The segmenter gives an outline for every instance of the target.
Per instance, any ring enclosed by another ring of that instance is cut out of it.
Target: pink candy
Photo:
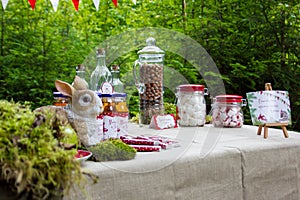
[[[221,107],[214,107],[212,115],[213,125],[217,127],[241,127],[243,124],[243,115],[241,109],[236,107],[223,107],[219,106]]]
[[[136,149],[137,151],[142,152],[147,152],[160,151],[161,149],[161,147],[160,146],[156,146],[140,145],[128,145]]]
[[[173,140],[164,137],[156,136],[151,136],[149,137],[141,135],[141,136],[132,137],[127,135],[120,136],[120,138],[124,143],[125,143],[131,146],[140,152],[159,151],[162,149],[167,149],[178,146],[178,143]]]
[[[158,143],[160,142],[151,140],[139,139],[122,139],[123,142],[127,144],[140,145],[144,145],[157,146],[160,144]]]

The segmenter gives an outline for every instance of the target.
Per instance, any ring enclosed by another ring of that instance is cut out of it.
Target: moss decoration
[[[136,154],[136,150],[123,142],[119,139],[109,139],[107,140],[102,142],[94,146],[88,147],[87,150],[91,151],[93,154],[93,159],[98,162],[104,161],[123,160],[129,160],[134,158]]]
[[[70,150],[66,150],[60,147],[58,139],[53,136],[58,132],[52,127],[53,123],[48,120],[44,121],[38,125],[34,124],[36,118],[35,113],[30,110],[29,105],[0,100],[0,183],[4,183],[13,192],[18,195],[18,199],[48,199],[53,198],[53,196],[61,196],[70,190],[74,183],[80,184],[83,174],[80,163],[73,158],[76,153],[76,149]],[[64,132],[64,128],[60,128],[60,133]],[[66,130],[70,131],[68,126]]]

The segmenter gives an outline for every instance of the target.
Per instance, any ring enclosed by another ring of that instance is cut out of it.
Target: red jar
[[[242,127],[244,120],[243,112],[241,107],[246,105],[246,101],[242,96],[236,95],[219,95],[214,98],[213,97],[212,112],[211,110],[212,116],[212,120],[213,126],[218,127],[228,127],[237,128]]]
[[[207,95],[207,88],[204,87],[204,85],[188,84],[186,85],[180,85],[177,87],[177,91],[176,95],[177,99],[176,108],[177,121],[180,126],[202,126],[205,124],[206,118],[206,102],[204,96],[205,95]]]

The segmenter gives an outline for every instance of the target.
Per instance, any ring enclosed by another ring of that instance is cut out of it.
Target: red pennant
[[[115,7],[117,7],[118,1],[119,0],[112,0],[113,4],[114,2]]]
[[[73,3],[76,10],[77,11],[78,11],[79,1],[81,0],[72,0]]]
[[[29,4],[30,3],[32,10],[34,10],[36,2],[36,0],[28,0]]]

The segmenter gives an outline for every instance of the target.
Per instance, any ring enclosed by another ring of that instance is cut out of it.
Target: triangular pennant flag
[[[34,10],[36,2],[36,0],[28,0],[29,4],[30,3],[32,10]]]
[[[72,0],[73,3],[76,10],[77,11],[78,11],[79,1],[81,0]]]
[[[2,0],[2,5],[4,10],[5,10],[8,3],[8,0]]]
[[[50,0],[50,1],[55,12],[57,11],[58,3],[59,5],[59,0]]]
[[[98,11],[99,9],[100,0],[93,0],[96,10]]]
[[[114,2],[115,7],[117,7],[118,1],[119,0],[112,0],[113,4]]]
[[[136,0],[132,0],[134,4],[136,4]]]

